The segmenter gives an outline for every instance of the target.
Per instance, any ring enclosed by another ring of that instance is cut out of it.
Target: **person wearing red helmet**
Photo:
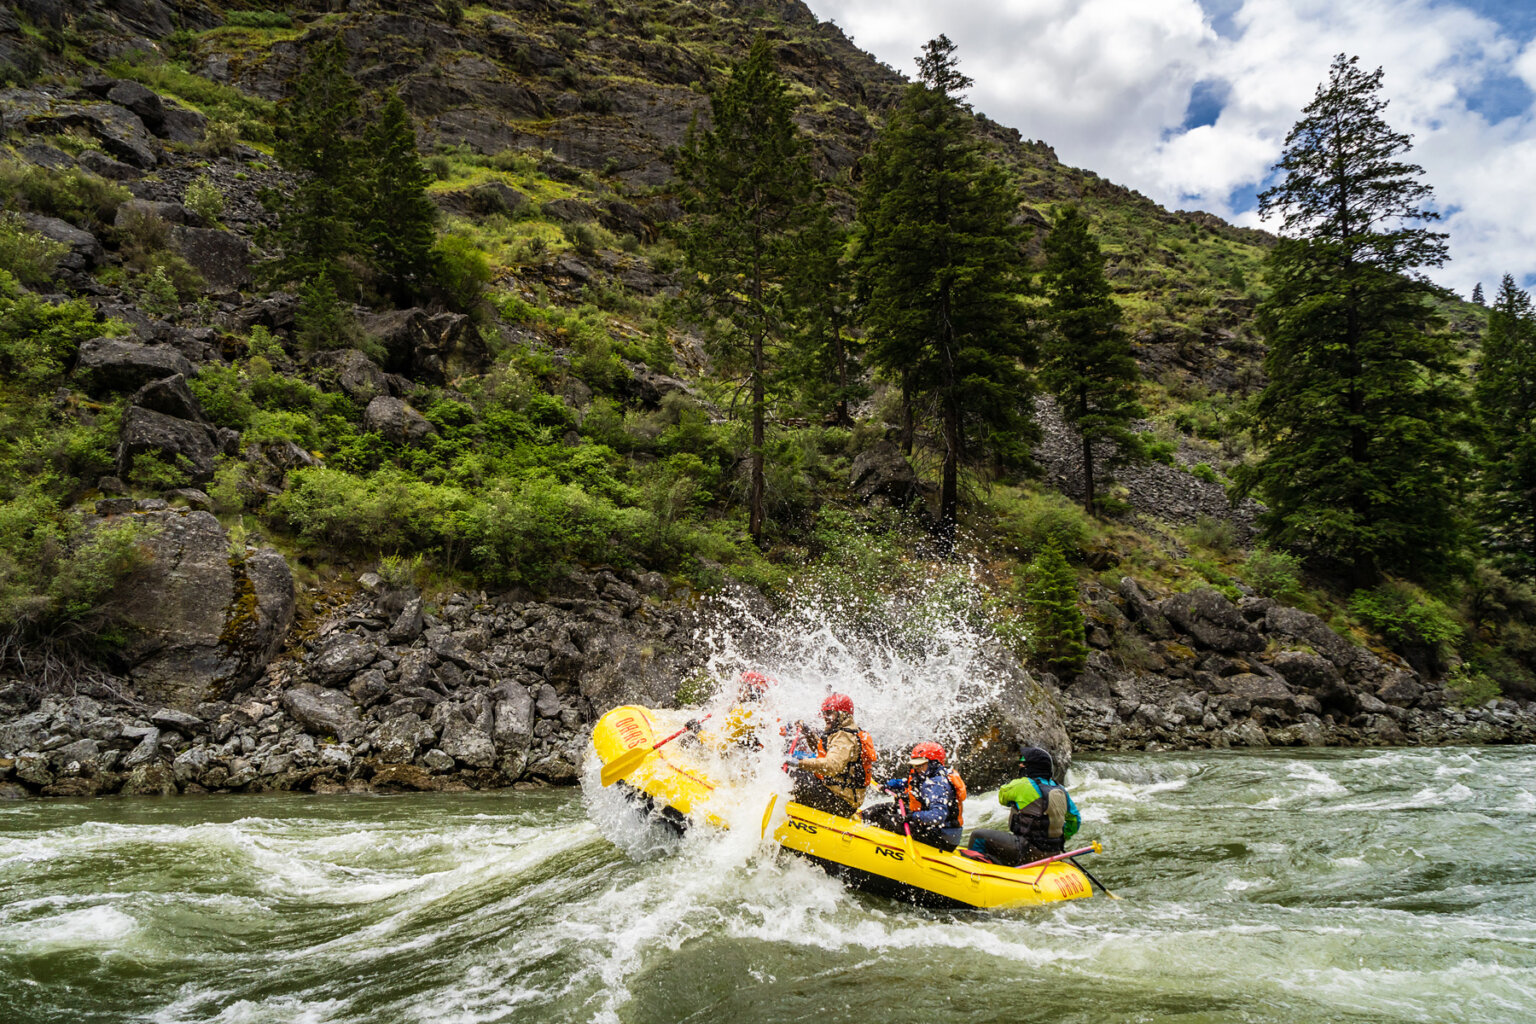
[[[723,726],[718,732],[703,731],[701,720],[691,719],[685,725],[699,740],[725,752],[737,747],[754,751],[763,749],[763,742],[758,734],[765,723],[761,704],[771,686],[777,685],[777,681],[760,672],[748,670],[741,673],[735,703],[726,714]]]
[[[911,751],[909,774],[886,781],[881,788],[896,795],[897,799],[867,808],[862,814],[863,820],[889,831],[904,833],[909,826],[915,840],[946,850],[956,849],[962,837],[963,816],[962,807],[966,794],[965,785],[958,772],[948,766],[946,753],[942,745],[931,741],[917,744]]]
[[[846,817],[853,815],[863,800],[864,793],[871,780],[870,772],[876,757],[873,740],[853,722],[853,701],[846,695],[834,692],[823,701],[821,708],[826,731],[823,742],[824,755],[785,763],[793,784],[791,800],[830,814]]]

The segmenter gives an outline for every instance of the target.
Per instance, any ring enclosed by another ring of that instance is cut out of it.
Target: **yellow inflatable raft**
[[[854,819],[835,816],[791,802],[772,836],[783,848],[819,864],[830,873],[861,889],[925,906],[945,908],[997,908],[1033,905],[1092,896],[1092,887],[1084,872],[1061,860],[1029,869],[990,864],[924,844]],[[597,756],[604,766],[635,750],[648,750],[636,766],[617,783],[681,828],[698,819],[720,828],[726,824],[707,807],[719,788],[686,746],[670,743],[658,749],[649,749],[681,725],[678,714],[627,705],[610,711],[595,724],[592,739]]]

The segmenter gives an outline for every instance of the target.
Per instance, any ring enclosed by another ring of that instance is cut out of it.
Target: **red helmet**
[[[844,694],[838,693],[832,693],[821,703],[821,710],[824,715],[834,712],[839,712],[852,715],[854,709],[851,698]]]
[[[744,671],[740,677],[740,688],[743,693],[750,693],[754,696],[761,696],[774,681],[757,671]]]
[[[914,761],[921,760],[934,761],[942,765],[946,760],[946,753],[944,749],[939,743],[930,741],[917,744],[912,750],[910,758]]]

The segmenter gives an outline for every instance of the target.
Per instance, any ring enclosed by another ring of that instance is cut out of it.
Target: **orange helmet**
[[[939,743],[930,741],[917,744],[911,751],[911,762],[924,761],[934,761],[942,765],[946,763],[946,753],[944,749]]]
[[[821,710],[824,715],[834,712],[839,712],[852,715],[854,709],[851,698],[844,694],[838,693],[832,693],[821,703]]]

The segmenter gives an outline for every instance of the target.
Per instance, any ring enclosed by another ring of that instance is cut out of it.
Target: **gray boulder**
[[[1256,652],[1264,650],[1266,643],[1263,637],[1252,629],[1235,604],[1215,590],[1204,588],[1171,596],[1161,603],[1160,610],[1176,628],[1192,637],[1202,646],[1222,652]]]
[[[149,555],[149,564],[115,590],[103,607],[110,621],[126,630],[131,639],[123,651],[130,677],[143,692],[175,709],[194,709],[199,702],[222,697],[253,681],[282,646],[294,613],[293,577],[280,553],[267,548],[240,559],[230,559],[228,537],[214,516],[204,511],[168,510],[134,514],[132,521],[147,527],[141,543]],[[101,521],[111,523],[124,518],[113,516]]]
[[[423,416],[400,399],[380,396],[369,402],[364,415],[364,425],[367,430],[377,432],[387,440],[399,444],[417,443],[436,433],[436,428]]]
[[[915,472],[899,447],[887,440],[881,440],[857,456],[853,461],[849,487],[856,495],[867,502],[882,501],[898,508],[907,508],[919,495],[919,482]]]
[[[130,480],[136,460],[146,455],[158,457],[162,462],[183,469],[193,483],[207,482],[213,479],[216,458],[222,453],[217,431],[202,423],[170,416],[137,406],[130,406],[123,416],[117,458],[116,473],[121,478]]]
[[[282,702],[289,715],[307,731],[318,736],[331,735],[344,742],[351,742],[361,737],[364,729],[356,707],[348,697],[340,692],[305,683],[283,691]]]
[[[338,385],[347,396],[365,407],[375,398],[389,395],[388,381],[383,370],[363,353],[352,348],[315,354],[312,360],[313,365],[332,368],[336,371]]]
[[[178,375],[188,377],[195,374],[196,369],[186,357],[171,347],[146,345],[128,337],[100,337],[83,342],[78,351],[75,374],[93,395],[116,391],[132,391],[152,381]]]
[[[378,657],[378,647],[351,633],[342,632],[334,634],[325,640],[309,660],[309,670],[316,680],[326,686],[341,686]]]
[[[445,702],[433,710],[432,723],[439,729],[439,747],[458,761],[473,767],[487,768],[493,766],[496,760],[496,749],[492,738],[493,728],[493,711],[488,699],[481,695],[468,702]]]
[[[215,291],[232,291],[247,287],[251,284],[251,252],[249,243],[238,235],[224,230],[187,227],[179,227],[173,233],[173,242],[192,267],[202,276],[209,287]]]
[[[422,747],[432,743],[436,738],[435,731],[414,712],[406,712],[387,718],[379,728],[373,743],[375,753],[381,761],[392,763],[408,763],[413,762]]]
[[[94,235],[61,219],[33,214],[27,214],[22,217],[28,228],[50,240],[65,245],[68,249],[58,263],[62,269],[80,272],[88,271],[98,265],[104,255],[103,247]]]

